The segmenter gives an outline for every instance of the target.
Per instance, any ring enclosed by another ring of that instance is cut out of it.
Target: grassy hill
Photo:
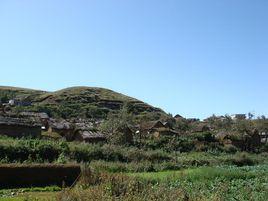
[[[166,113],[160,109],[152,106],[134,98],[113,91],[108,89],[92,87],[72,87],[53,92],[48,92],[44,91],[20,88],[0,86],[0,99],[4,102],[10,99],[16,99],[23,102],[31,102],[32,106],[17,106],[13,109],[16,111],[30,111],[47,112],[50,116],[55,117],[70,118],[74,117],[91,118],[104,118],[110,111],[115,113],[118,111],[125,105],[128,107],[129,111],[138,116],[149,115],[157,117],[166,116]]]

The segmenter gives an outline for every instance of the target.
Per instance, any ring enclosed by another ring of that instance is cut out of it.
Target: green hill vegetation
[[[72,87],[53,92],[11,87],[1,87],[0,88],[1,102],[6,102],[11,99],[14,99],[27,104],[23,104],[14,108],[14,111],[18,112],[23,111],[46,112],[52,117],[61,118],[77,118],[75,117],[84,118],[97,118],[101,119],[106,117],[108,113],[117,113],[125,104],[128,108],[128,110],[139,117],[149,115],[154,116],[154,119],[158,119],[162,116],[166,116],[166,113],[162,110],[136,99],[108,89],[92,87]],[[26,103],[31,103],[30,105]]]

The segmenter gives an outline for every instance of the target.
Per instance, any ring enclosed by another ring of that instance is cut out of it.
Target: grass
[[[12,197],[6,197],[0,198],[0,201],[55,201],[58,193],[54,192],[27,192],[27,193],[16,195]]]
[[[42,131],[41,136],[46,138],[58,140],[62,138],[63,137],[59,134],[55,132]]]
[[[86,188],[79,188],[79,186],[73,189],[62,192],[59,196],[59,200],[75,200],[75,199],[83,201],[92,200],[105,200],[137,200],[141,201],[172,200],[180,200],[203,201],[207,200],[218,201],[223,201],[227,200],[233,201],[237,200],[242,201],[252,200],[255,201],[264,201],[268,196],[268,165],[261,165],[259,166],[253,166],[237,167],[233,166],[217,167],[205,167],[186,169],[178,171],[169,171],[150,173],[112,174],[110,176],[102,177],[101,183],[97,183]]]
[[[82,163],[80,162],[90,163],[94,167],[103,171],[114,172],[133,172],[154,171],[177,170],[192,167],[208,166],[231,165],[241,165],[239,166],[262,164],[268,164],[268,154],[266,153],[257,154],[251,153],[242,153],[238,152],[235,154],[220,152],[192,152],[184,153],[174,152],[170,153],[159,149],[157,150],[139,149],[135,147],[129,147],[107,144],[93,144],[73,142],[67,142],[60,140],[30,139],[24,138],[20,139],[16,139],[0,136],[0,163],[71,163]]]
[[[0,97],[7,97],[7,99],[15,98],[19,98],[23,100],[26,98],[30,100],[33,104],[27,107],[19,106],[11,109],[16,112],[26,111],[45,112],[54,117],[68,119],[74,117],[93,118],[91,117],[104,119],[109,112],[113,112],[117,113],[122,106],[127,103],[133,107],[139,114],[145,110],[149,113],[158,113],[164,116],[168,115],[163,110],[154,107],[134,98],[113,91],[108,89],[103,88],[91,87],[72,87],[60,90],[53,92],[47,92],[28,89],[17,88],[13,87],[0,87]]]
[[[192,181],[203,180],[209,180],[217,178],[222,178],[230,180],[233,179],[244,179],[256,177],[256,173],[252,173],[244,170],[242,169],[238,169],[234,167],[230,167],[226,166],[228,167],[205,167],[189,169],[186,169],[178,171],[172,171],[156,172],[134,173],[129,174],[127,175],[132,176],[147,180],[154,181],[163,181],[168,179],[171,180],[181,180],[179,179]]]
[[[242,201],[252,200],[253,201],[265,201],[268,195],[268,165],[258,165],[254,166],[246,166],[242,167],[230,166],[208,167],[189,168],[176,171],[149,172],[139,173],[103,174],[97,175],[93,172],[94,178],[97,182],[88,181],[89,185],[79,183],[72,189],[68,189],[58,192],[59,188],[52,187],[44,188],[14,189],[0,191],[1,200],[11,201],[40,200],[48,200],[67,201],[80,200],[78,201],[99,200],[137,201],[178,200],[205,201],[209,200],[214,201],[223,201],[227,200],[233,201],[237,200]],[[11,192],[15,192],[15,196],[10,196]],[[90,178],[94,179],[91,174]]]
[[[55,200],[58,193],[58,192],[62,190],[62,189],[56,186],[51,186],[47,187],[42,187],[44,188],[38,187],[27,188],[11,189],[4,189],[0,190],[0,201],[38,201],[36,200],[46,201]]]

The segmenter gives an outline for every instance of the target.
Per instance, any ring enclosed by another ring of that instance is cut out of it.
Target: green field
[[[64,201],[83,200],[159,200],[217,200],[228,200],[232,201],[239,200],[251,200],[262,201],[267,200],[268,194],[268,165],[259,165],[255,166],[248,166],[240,167],[230,166],[208,167],[190,168],[177,171],[152,172],[140,173],[122,173],[118,174],[112,173],[107,174],[99,173],[95,173],[83,181],[78,183],[74,188],[61,190],[57,187],[41,188],[4,190],[0,191],[1,200],[14,200],[18,201],[25,200],[60,200]]]

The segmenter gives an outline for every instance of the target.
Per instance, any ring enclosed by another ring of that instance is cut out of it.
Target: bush
[[[198,140],[198,141],[213,142],[215,141],[215,137],[209,132],[202,132],[200,133],[196,133],[192,134],[194,138]]]
[[[245,152],[240,153],[236,154],[234,158],[232,159],[231,160],[232,163],[237,166],[251,166],[255,164],[255,161],[249,157],[249,155]]]
[[[260,152],[268,152],[268,143],[267,143],[263,145],[262,145],[260,149]]]
[[[106,145],[108,144],[104,145],[101,149],[103,154],[103,159],[109,161],[117,161],[126,162],[127,160],[126,156],[127,150],[126,148],[125,150],[125,148],[113,145]]]
[[[195,140],[191,138],[187,137],[179,136],[176,137],[172,136],[162,136],[158,138],[147,139],[142,142],[142,147],[146,149],[148,149],[159,150],[159,149],[163,150],[167,152],[179,151],[180,152],[188,152],[194,150],[195,144]]]
[[[79,165],[75,165],[71,164],[67,165],[43,164],[28,164],[24,165],[12,164],[7,164],[5,165],[0,165],[0,178],[1,182],[0,184],[0,188],[28,187],[35,186],[46,186],[53,185],[62,186],[63,182],[67,185],[72,185],[77,178],[80,174],[81,170]]]
[[[229,153],[236,153],[238,150],[238,148],[233,145],[229,144],[230,145],[224,145],[223,150],[224,152]]]
[[[77,147],[77,145],[70,148],[70,158],[77,161],[78,162],[89,162],[93,160],[103,159],[104,158],[102,150],[100,145],[92,145],[90,146],[86,144],[79,144]]]
[[[53,161],[58,159],[61,151],[56,147],[50,144],[40,144],[36,149],[36,154],[37,152],[38,159],[47,160],[50,162],[54,162]]]

